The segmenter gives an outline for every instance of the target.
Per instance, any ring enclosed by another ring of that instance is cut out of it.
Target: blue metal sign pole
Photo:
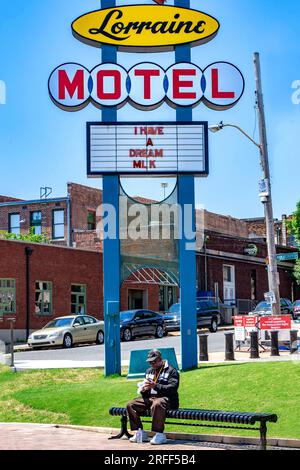
[[[116,213],[116,225],[115,234],[111,233],[105,237],[103,245],[103,267],[104,301],[105,341],[105,368],[104,373],[106,377],[115,374],[121,374],[120,330],[120,250],[119,227],[119,177],[116,175],[103,175],[103,204],[108,204],[112,206]],[[117,63],[117,51],[116,47],[107,45],[102,45],[102,62]],[[102,121],[109,122],[117,121],[117,108],[107,108],[102,110]],[[101,8],[107,8],[116,6],[115,0],[101,0]]]
[[[181,237],[179,241],[179,270],[180,292],[181,316],[181,364],[182,370],[186,370],[197,367],[198,363],[197,356],[197,327],[196,304],[196,251],[189,249],[192,241],[196,242],[196,236],[194,241],[187,237],[186,228],[188,221],[184,224],[185,217],[182,217],[181,225]],[[191,227],[195,232],[195,208],[194,175],[178,175],[178,202],[184,215],[186,205],[190,205],[192,217]],[[190,45],[180,45],[175,48],[175,56],[176,62],[191,62],[191,49]],[[176,118],[178,122],[183,121],[192,121],[192,108],[177,108],[176,113]],[[175,0],[174,5],[180,7],[190,8],[190,0]]]

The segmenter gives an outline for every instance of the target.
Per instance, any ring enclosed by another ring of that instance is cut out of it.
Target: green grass
[[[109,415],[108,411],[111,406],[125,406],[127,401],[136,396],[136,380],[128,381],[125,375],[121,377],[105,378],[100,370],[90,369],[31,371],[14,374],[7,368],[0,366],[0,422],[31,422],[113,427],[118,428],[120,419]],[[275,412],[278,416],[278,423],[268,425],[268,437],[300,438],[300,364],[296,362],[273,362],[271,363],[220,364],[204,366],[197,370],[181,373],[180,396],[180,407],[246,411]],[[223,434],[257,436],[258,432],[237,430],[227,430],[208,428],[196,428],[169,426],[167,430],[207,433],[219,433]]]

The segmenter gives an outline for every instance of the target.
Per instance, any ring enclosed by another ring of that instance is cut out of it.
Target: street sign
[[[129,122],[107,123],[89,122],[87,126],[88,160],[87,165],[87,176],[100,176],[104,174],[148,175],[155,174],[174,174],[181,173],[208,176],[208,151],[207,122],[176,123],[156,122]]]
[[[276,303],[276,299],[275,294],[272,290],[271,292],[268,292],[264,294],[264,296],[265,300],[271,304],[275,304]]]
[[[261,317],[260,320],[260,329],[262,330],[266,330],[270,331],[275,330],[290,330],[291,328],[291,316],[281,316],[277,315],[279,316],[271,316]]]
[[[298,260],[299,256],[299,254],[298,252],[294,252],[292,253],[288,253],[278,254],[276,257],[278,262],[283,261],[287,261]]]

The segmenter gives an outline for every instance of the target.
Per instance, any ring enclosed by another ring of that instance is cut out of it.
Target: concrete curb
[[[167,438],[175,440],[183,440],[198,441],[236,445],[259,445],[259,438],[233,436],[227,435],[217,435],[195,434],[171,432],[166,432]],[[67,428],[76,430],[76,429],[89,432],[95,432],[112,435],[118,433],[119,429],[114,428],[98,427],[67,425],[52,425],[57,428]],[[277,447],[295,448],[300,449],[300,439],[268,438],[267,441],[268,446]],[[151,436],[155,433],[148,431],[149,436]]]

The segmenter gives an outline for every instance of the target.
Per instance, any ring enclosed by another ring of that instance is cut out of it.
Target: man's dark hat
[[[147,362],[151,363],[152,362],[159,358],[160,360],[162,357],[161,352],[159,350],[155,349],[152,349],[148,354],[147,358]]]

